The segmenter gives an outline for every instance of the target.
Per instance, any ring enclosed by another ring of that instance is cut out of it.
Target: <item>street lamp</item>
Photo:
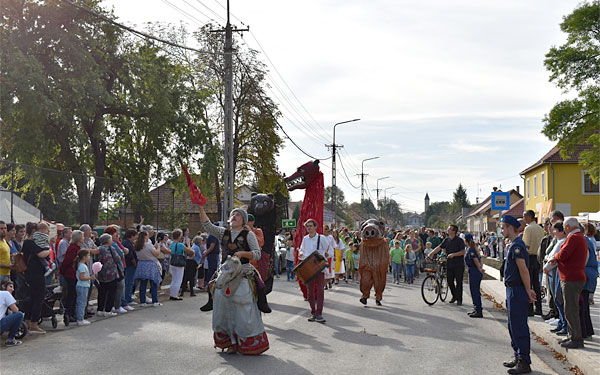
[[[363,200],[364,202],[364,175],[365,177],[364,170],[364,162],[367,161],[376,159],[380,158],[377,156],[376,157],[372,157],[368,158],[362,160],[361,165],[361,175],[360,173],[361,179],[361,205]]]
[[[382,206],[379,203],[379,193],[380,189],[378,188],[378,184],[380,180],[382,180],[390,178],[390,176],[385,176],[387,177],[384,177],[377,179],[376,185],[377,185],[376,191],[377,195],[377,203],[379,208]]]
[[[386,199],[386,194],[387,190],[395,188],[394,186],[390,186],[392,187],[388,187],[382,190],[384,190],[384,202]]]
[[[335,208],[336,202],[335,204],[336,198],[336,148],[337,146],[335,140],[335,136],[336,126],[347,123],[359,121],[361,119],[353,119],[336,123],[333,127],[333,142],[331,146],[332,150],[332,185],[331,198],[332,200],[331,207],[334,217],[333,223],[334,221],[334,227],[336,223],[336,213]],[[344,146],[339,146],[342,147]]]

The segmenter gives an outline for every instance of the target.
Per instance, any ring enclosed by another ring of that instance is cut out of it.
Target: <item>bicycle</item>
[[[445,301],[448,294],[446,259],[441,257],[432,264],[433,267],[427,267],[424,271],[428,274],[423,281],[421,288],[421,294],[425,303],[432,305],[436,303],[438,299]]]

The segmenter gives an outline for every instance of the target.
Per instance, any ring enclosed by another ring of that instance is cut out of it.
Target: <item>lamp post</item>
[[[390,178],[390,176],[385,176],[387,177],[384,177],[377,179],[376,185],[377,185],[376,191],[377,195],[377,204],[379,208],[380,209],[381,209],[381,205],[379,203],[379,193],[380,189],[378,188],[378,184],[380,180],[384,180],[385,179]]]
[[[384,204],[387,203],[386,194],[387,190],[392,189],[395,187],[393,186],[389,187],[383,189],[384,193]],[[383,216],[383,205],[380,210],[380,216],[384,217]]]
[[[372,157],[368,158],[362,160],[361,165],[361,175],[360,173],[361,179],[361,204],[363,200],[364,202],[364,175],[365,177],[364,170],[364,162],[367,161],[376,159],[380,158],[377,156],[376,157]]]
[[[344,147],[341,145],[337,145],[335,141],[335,136],[336,126],[347,123],[359,121],[361,119],[353,119],[336,123],[333,127],[333,141],[332,145],[327,147],[331,147],[332,151],[332,185],[331,198],[332,200],[331,205],[331,209],[333,213],[333,223],[335,227],[336,221],[336,209],[335,211],[336,205],[336,147]]]

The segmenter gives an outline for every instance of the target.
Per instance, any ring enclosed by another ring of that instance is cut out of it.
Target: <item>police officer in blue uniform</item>
[[[468,249],[465,254],[465,263],[468,268],[469,286],[473,302],[474,310],[467,314],[472,318],[483,318],[480,286],[483,277],[484,269],[483,271],[481,260],[477,250],[477,244],[474,242],[472,233],[466,233],[464,237],[464,241]]]
[[[506,215],[501,218],[502,234],[510,240],[511,244],[507,252],[504,270],[504,275],[506,290],[506,303],[508,318],[508,328],[511,340],[511,345],[514,351],[514,359],[503,363],[504,367],[509,367],[508,374],[522,374],[531,372],[530,345],[530,335],[527,321],[529,303],[535,302],[536,294],[531,288],[528,267],[529,257],[525,243],[518,234],[519,221],[510,215]]]

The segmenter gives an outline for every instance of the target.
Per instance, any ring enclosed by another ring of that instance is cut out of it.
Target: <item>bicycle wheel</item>
[[[440,299],[443,303],[446,299],[448,294],[448,287],[447,280],[443,278],[439,278],[439,283],[438,281]]]
[[[428,275],[423,281],[421,288],[421,292],[423,300],[429,305],[435,304],[439,297],[437,286],[436,278],[432,275]]]

